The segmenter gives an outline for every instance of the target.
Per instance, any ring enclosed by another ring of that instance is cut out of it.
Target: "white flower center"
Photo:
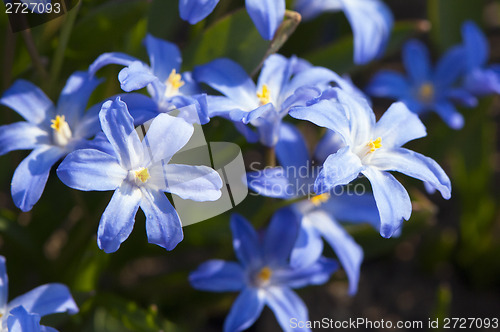
[[[166,87],[165,92],[165,96],[167,97],[171,97],[175,96],[179,94],[179,90],[185,83],[182,79],[181,75],[177,73],[175,69],[172,69],[172,70],[169,76],[165,82]]]
[[[62,147],[66,146],[70,142],[72,138],[72,132],[68,124],[65,120],[65,116],[56,115],[55,119],[51,120],[51,127],[53,130],[53,139],[56,144]]]

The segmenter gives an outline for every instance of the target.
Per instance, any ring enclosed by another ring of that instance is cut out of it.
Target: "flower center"
[[[330,194],[328,193],[322,193],[324,194],[317,195],[311,198],[310,200],[313,205],[317,207],[324,203],[328,201],[330,197]]]
[[[135,178],[139,180],[143,183],[146,183],[150,177],[149,170],[146,168],[143,167],[133,173],[135,173]]]
[[[172,69],[172,70],[168,78],[165,83],[166,87],[165,94],[168,97],[174,96],[179,94],[179,90],[185,83],[182,79],[181,75],[177,73],[175,69]]]
[[[418,93],[418,96],[421,102],[425,103],[426,104],[430,103],[434,100],[435,91],[434,87],[432,83],[425,83],[420,86]]]
[[[65,120],[65,116],[63,114],[62,116],[58,115],[54,118],[56,119],[51,120],[51,128],[54,130],[53,135],[54,140],[56,144],[61,146],[65,146],[68,144],[72,137],[72,133],[70,128],[68,124]]]
[[[369,150],[367,153],[372,153],[376,151],[378,149],[382,147],[381,141],[382,141],[381,137],[378,137],[375,141],[371,140],[367,143]]]
[[[260,104],[261,106],[267,104],[271,102],[271,98],[270,91],[265,83],[262,87],[262,91],[261,92],[257,92],[257,94],[256,94],[260,102]]]
[[[262,287],[267,286],[270,282],[273,272],[270,267],[266,266],[265,266],[257,273],[256,278],[256,282],[257,286]]]

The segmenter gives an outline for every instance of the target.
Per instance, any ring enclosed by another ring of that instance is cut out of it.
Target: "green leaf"
[[[220,57],[226,57],[238,62],[244,68],[249,72],[256,68],[264,57],[269,46],[269,42],[263,40],[245,10],[239,10],[218,21],[203,32],[199,34],[197,38],[188,45],[183,53],[185,66],[190,69],[194,66],[203,64]]]

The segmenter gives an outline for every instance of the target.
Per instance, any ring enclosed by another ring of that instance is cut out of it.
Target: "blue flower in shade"
[[[193,166],[173,164],[167,164],[173,155],[187,143],[193,133],[193,127],[182,119],[163,114],[158,115],[153,121],[142,143],[134,128],[133,121],[124,102],[118,99],[104,103],[99,115],[102,129],[112,147],[112,154],[92,149],[82,149],[69,154],[57,169],[60,179],[71,188],[86,191],[102,191],[115,190],[114,194],[102,216],[98,230],[98,246],[108,253],[116,251],[132,230],[137,210],[140,206],[146,216],[146,228],[149,242],[171,250],[183,239],[181,222],[177,213],[163,192],[170,192],[183,198],[198,201],[215,201],[221,196],[222,180],[216,171],[206,166]]]
[[[278,54],[274,54],[267,58],[261,71],[257,85],[252,80],[240,65],[229,59],[217,59],[205,65],[194,68],[193,75],[197,81],[205,83],[225,96],[207,96],[210,117],[221,116],[234,121],[236,128],[242,132],[250,143],[259,140],[263,144],[270,147],[276,145],[279,137],[279,129],[281,121],[291,108],[298,105],[305,105],[306,101],[317,97],[322,91],[316,86],[322,86],[332,81],[343,81],[337,74],[325,68],[312,66],[304,61],[294,57],[288,59]],[[252,124],[258,131],[258,136],[245,125]]]
[[[141,124],[153,118],[160,113],[168,113],[180,110],[178,116],[183,118],[190,123],[199,123],[204,124],[209,122],[206,106],[206,95],[201,93],[199,86],[193,79],[190,72],[180,73],[182,58],[178,47],[174,44],[147,34],[144,41],[150,60],[150,65],[126,54],[120,53],[105,53],[98,57],[89,68],[89,72],[93,75],[104,66],[111,64],[127,66],[120,71],[118,78],[124,91],[129,92],[141,89],[146,87],[152,99],[140,94],[132,94],[121,96],[127,104],[136,124]]]
[[[233,246],[239,262],[228,262],[221,260],[210,260],[199,266],[197,270],[190,274],[189,279],[192,286],[196,289],[215,292],[241,292],[232,307],[224,323],[224,332],[240,331],[248,328],[256,321],[263,309],[264,305],[268,305],[274,313],[279,323],[284,331],[296,331],[290,327],[290,318],[296,318],[300,321],[308,321],[308,310],[304,303],[291,289],[303,287],[309,285],[316,285],[325,283],[337,268],[336,262],[323,257],[307,266],[293,266],[289,260],[291,252],[297,238],[299,227],[298,217],[289,209],[281,209],[275,213],[266,231],[258,234],[247,220],[237,214],[231,216],[231,228],[233,236]]]
[[[453,103],[455,101],[465,106],[472,107],[476,105],[478,101],[466,89],[453,87],[453,85],[463,72],[463,50],[458,47],[450,49],[439,61],[433,72],[427,48],[419,41],[413,40],[406,43],[403,48],[403,62],[408,74],[408,79],[396,71],[384,70],[376,74],[367,88],[368,94],[375,96],[392,98],[404,102],[411,111],[420,115],[429,111],[435,111],[450,128],[457,129],[463,128],[464,123],[463,116],[457,111]]]
[[[320,169],[312,164],[304,139],[296,128],[288,124],[282,124],[280,139],[276,147],[276,153],[282,167],[267,168],[262,171],[248,173],[247,181],[249,188],[264,196],[287,199],[300,197],[309,198],[292,205],[302,220],[298,238],[292,256],[295,263],[302,265],[307,265],[317,260],[323,252],[323,237],[332,248],[346,271],[350,285],[349,290],[350,294],[356,293],[359,278],[360,268],[363,258],[363,250],[343,228],[338,220],[357,223],[362,222],[371,222],[378,230],[380,222],[376,205],[373,196],[369,194],[355,195],[344,190],[330,194],[326,193],[319,195],[313,195],[314,181]],[[327,135],[318,145],[316,153],[320,155],[333,153],[339,150],[334,147],[333,136]]]
[[[274,36],[284,17],[286,7],[285,0],[245,0],[246,8],[248,13],[262,37],[267,40],[271,40]],[[205,18],[213,11],[219,0],[179,0],[179,9],[181,18],[191,24],[197,23]]]
[[[313,18],[324,12],[334,12],[343,10],[348,20],[352,27],[354,38],[354,61],[358,64],[364,64],[382,55],[390,36],[394,21],[391,11],[382,1],[378,0],[297,0],[295,8],[302,16],[306,21]]]
[[[42,285],[18,297],[7,303],[8,295],[8,278],[6,270],[6,261],[4,257],[0,255],[0,330],[14,332],[33,332],[56,331],[55,329],[40,325],[40,318],[43,316],[58,313],[68,312],[70,314],[74,314],[79,311],[77,306],[70,293],[69,289],[64,285],[56,283]]]
[[[402,103],[394,103],[376,123],[374,113],[367,103],[353,98],[341,90],[334,88],[337,93],[337,100],[326,99],[320,100],[308,107],[300,107],[291,111],[290,115],[296,118],[310,121],[318,125],[332,130],[341,136],[345,146],[327,158],[315,182],[315,191],[319,194],[327,192],[336,186],[348,184],[362,174],[370,181],[380,217],[380,232],[383,237],[390,237],[401,226],[402,221],[410,218],[412,207],[408,192],[388,171],[397,171],[426,182],[428,187],[439,190],[445,199],[449,199],[451,195],[451,182],[440,166],[432,159],[402,147],[406,142],[426,136],[426,130],[419,118]]]
[[[462,24],[462,30],[463,46],[465,54],[465,65],[466,69],[464,81],[464,87],[471,93],[477,96],[482,96],[490,94],[500,94],[500,65],[494,65],[486,67],[489,56],[489,46],[486,37],[475,23],[470,20]]]
[[[19,113],[26,121],[0,126],[0,155],[16,150],[33,150],[19,165],[15,171],[12,181],[11,192],[15,205],[23,211],[29,211],[41,196],[48,178],[51,167],[60,159],[73,150],[88,146],[93,143],[86,141],[100,131],[98,116],[100,105],[95,105],[85,112],[89,97],[99,82],[84,72],[76,72],[68,80],[60,95],[57,105],[53,104],[43,91],[28,81],[18,80],[6,91],[0,99],[0,104],[7,106]]]

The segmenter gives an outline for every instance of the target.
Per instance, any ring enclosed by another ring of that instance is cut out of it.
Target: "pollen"
[[[419,98],[422,102],[427,103],[432,102],[433,98],[434,100],[435,90],[433,84],[429,83],[425,83],[420,86],[420,88],[418,94],[419,94]]]
[[[382,147],[382,145],[381,141],[382,141],[381,137],[378,137],[375,141],[371,140],[367,143],[367,145],[369,148],[369,153],[373,153],[374,152],[378,149]]]
[[[269,282],[272,276],[272,271],[268,266],[264,266],[259,272],[257,276],[260,282],[260,283],[264,283],[264,284]]]
[[[311,198],[310,200],[313,205],[317,207],[324,203],[328,201],[330,197],[330,194],[328,193],[322,193],[324,194],[317,195]]]
[[[135,177],[141,181],[143,183],[145,183],[150,177],[150,175],[147,168],[140,168],[139,170],[135,171]]]
[[[271,98],[270,91],[265,83],[262,87],[262,91],[261,92],[257,92],[257,96],[259,99],[261,105],[263,105],[267,104],[271,102]]]
[[[173,88],[178,90],[181,87],[186,83],[181,79],[181,75],[177,73],[175,69],[172,69],[172,70],[168,78],[168,82],[172,87]]]
[[[61,132],[62,128],[66,122],[65,120],[65,116],[63,114],[62,116],[58,115],[57,115],[55,119],[51,120],[51,128],[55,130],[57,132]]]

